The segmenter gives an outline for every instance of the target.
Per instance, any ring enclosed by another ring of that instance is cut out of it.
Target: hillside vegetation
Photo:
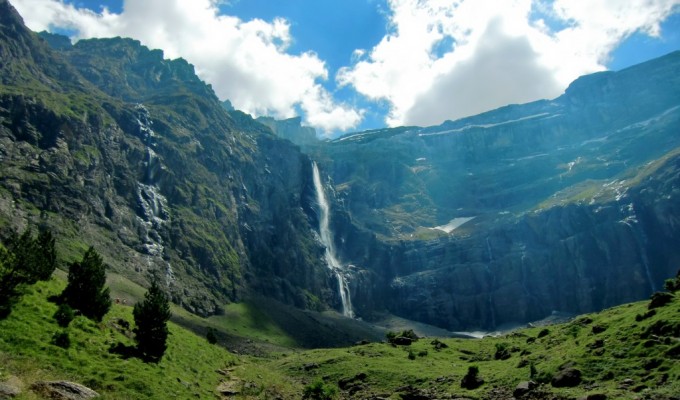
[[[47,299],[60,292],[66,284],[61,277],[31,286],[7,319],[0,321],[0,381],[22,389],[19,399],[39,399],[29,388],[37,380],[68,380],[86,385],[108,399],[181,398],[300,399],[305,392],[308,398],[426,399],[453,398],[493,399],[511,398],[517,384],[531,379],[540,384],[522,398],[576,399],[586,395],[601,394],[610,399],[675,399],[680,390],[680,300],[672,296],[669,304],[649,310],[649,302],[632,303],[577,318],[565,324],[527,328],[503,336],[480,339],[421,338],[410,345],[393,345],[386,342],[376,342],[344,348],[303,350],[260,310],[244,306],[236,320],[243,326],[231,328],[216,321],[185,315],[194,319],[194,326],[217,326],[221,346],[209,344],[203,334],[194,333],[174,323],[169,323],[170,333],[166,355],[157,365],[110,353],[109,348],[118,343],[133,344],[131,307],[116,304],[99,324],[79,315],[67,329],[71,345],[64,349],[55,344],[55,333],[62,331],[52,316],[58,307]],[[244,324],[248,319],[260,321],[262,328],[254,342],[267,343],[270,334],[272,347],[259,346],[259,355],[234,354],[224,349],[224,337],[258,332],[258,326]],[[554,387],[550,381],[562,371],[580,370],[580,381],[573,387]],[[473,390],[461,388],[461,381],[471,367],[477,367],[483,384]],[[176,320],[184,312],[175,308]]]

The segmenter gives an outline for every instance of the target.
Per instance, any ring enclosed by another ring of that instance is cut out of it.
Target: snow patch
[[[466,223],[475,218],[476,217],[458,217],[460,218],[455,218],[448,222],[447,224],[434,227],[427,229],[435,230],[439,230],[449,234],[462,225]]]
[[[559,116],[560,114],[551,115],[546,112],[519,118],[498,123],[486,124],[475,124],[467,125],[463,127],[454,129],[437,132],[429,133],[420,133],[417,135],[421,137],[426,136],[432,136],[460,132],[476,128],[485,129],[491,128],[499,126],[511,124],[528,120],[545,117],[549,118],[553,118]]]

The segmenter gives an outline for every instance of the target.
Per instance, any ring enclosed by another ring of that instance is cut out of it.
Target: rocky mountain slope
[[[659,289],[665,277],[673,274],[680,264],[678,212],[680,176],[680,51],[619,72],[605,72],[579,78],[557,99],[501,108],[484,114],[427,128],[408,127],[356,133],[310,149],[336,187],[334,228],[342,258],[359,268],[351,281],[357,312],[384,307],[398,315],[451,329],[494,329],[502,324],[539,319],[553,312],[581,313],[643,298]]]
[[[67,259],[76,257],[88,246],[94,244],[114,270],[142,283],[152,274],[162,276],[176,302],[199,314],[216,313],[223,302],[236,300],[251,290],[303,308],[322,308],[336,305],[339,300],[329,285],[330,280],[312,224],[316,217],[310,159],[289,142],[275,137],[269,129],[240,112],[226,112],[209,86],[196,77],[192,66],[182,60],[164,60],[161,51],[150,50],[131,39],[83,40],[72,46],[68,40],[48,34],[45,41],[25,27],[19,15],[6,0],[0,1],[0,45],[2,85],[0,91],[0,221],[3,228],[49,225],[60,239],[58,245]]]
[[[434,127],[404,127],[351,134],[331,142],[313,140],[313,130],[300,126],[300,120],[253,119],[221,102],[185,60],[165,60],[161,51],[148,49],[135,40],[118,38],[83,40],[72,45],[65,37],[30,32],[7,0],[0,1],[0,233],[42,224],[54,229],[65,261],[74,260],[90,245],[95,245],[114,271],[143,284],[151,274],[162,277],[175,302],[200,315],[220,313],[222,305],[255,292],[304,309],[341,309],[341,298],[351,299],[350,309],[356,316],[370,320],[384,311],[451,330],[486,329],[543,318],[553,312],[582,313],[646,297],[680,266],[678,210],[680,153],[680,51],[619,72],[604,72],[577,79],[560,98],[504,108]],[[330,229],[342,271],[328,270],[319,234],[318,190],[330,200]],[[319,186],[313,181],[312,160],[317,161],[321,177]]]

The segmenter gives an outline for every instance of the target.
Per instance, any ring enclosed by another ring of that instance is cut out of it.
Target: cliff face
[[[361,132],[330,142],[316,142],[313,130],[300,126],[299,119],[280,121],[264,118],[259,122],[221,102],[185,60],[164,60],[161,51],[151,50],[130,39],[83,40],[74,45],[60,36],[30,32],[6,0],[0,2],[0,234],[12,227],[47,225],[57,233],[59,250],[71,261],[92,244],[104,255],[112,270],[143,283],[153,274],[162,277],[174,301],[199,314],[219,312],[219,305],[254,291],[306,309],[341,308],[337,280],[324,264],[324,250],[316,233],[318,222],[311,159],[317,160],[331,206],[331,229],[350,289],[354,312],[365,319],[382,310],[451,329],[492,329],[502,324],[540,319],[554,311],[578,313],[645,298],[680,266],[679,180],[680,162],[680,51],[622,71],[595,74],[577,79],[559,99],[510,106],[431,128],[407,127]]]
[[[279,120],[269,117],[258,117],[257,121],[269,127],[275,135],[281,138],[289,140],[296,145],[303,146],[315,144],[318,141],[315,128],[306,126],[302,126],[300,117],[291,118],[283,120]]]
[[[680,233],[674,211],[678,209],[678,167],[680,103],[676,95],[680,89],[680,52],[623,71],[596,74],[575,80],[563,96],[553,100],[505,107],[491,112],[429,128],[409,127],[351,134],[317,150],[337,189],[335,226],[342,257],[365,271],[355,279],[356,303],[367,305],[366,312],[384,307],[399,315],[452,329],[493,328],[504,323],[523,322],[544,317],[554,311],[580,313],[646,297],[679,269],[680,253],[675,244]]]
[[[238,299],[250,289],[303,308],[335,307],[339,301],[329,285],[330,278],[322,260],[323,250],[313,234],[314,199],[310,159],[289,142],[277,139],[270,130],[238,111],[229,112],[223,108],[210,88],[197,78],[191,65],[182,60],[164,61],[161,51],[152,51],[130,39],[85,40],[71,46],[48,35],[49,43],[58,44],[55,50],[24,27],[14,9],[3,0],[0,41],[3,57],[0,96],[0,220],[5,227],[41,224],[52,227],[61,239],[59,245],[67,258],[76,258],[86,246],[94,244],[114,270],[142,283],[152,274],[163,276],[174,301],[199,314],[215,313],[223,302]]]

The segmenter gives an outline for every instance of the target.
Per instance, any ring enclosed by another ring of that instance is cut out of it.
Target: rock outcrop
[[[38,381],[31,385],[31,390],[43,396],[41,397],[58,400],[85,400],[99,397],[99,394],[95,391],[83,385],[77,383],[65,381]]]

